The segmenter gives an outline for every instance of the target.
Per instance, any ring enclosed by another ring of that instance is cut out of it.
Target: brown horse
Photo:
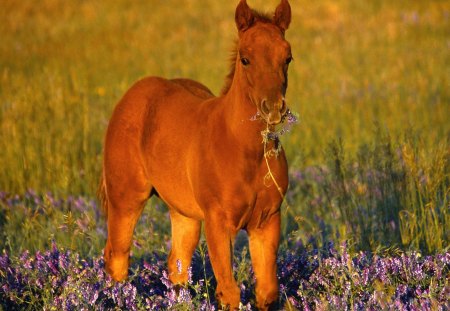
[[[240,304],[240,290],[234,278],[231,264],[234,239],[240,228],[248,232],[251,257],[256,279],[257,308],[265,310],[278,301],[278,289],[276,259],[280,234],[280,206],[288,184],[286,157],[277,139],[268,139],[267,133],[275,130],[275,126],[283,121],[287,111],[285,100],[288,65],[292,58],[290,46],[283,36],[291,21],[291,9],[287,0],[282,0],[273,16],[262,15],[249,8],[245,0],[240,0],[235,13],[238,36],[232,67],[221,96],[215,97],[208,88],[197,82],[186,79],[168,80],[156,77],[145,78],[130,88],[115,108],[108,126],[105,142],[102,180],[100,184],[99,194],[107,214],[108,236],[104,254],[107,272],[118,282],[127,278],[131,240],[135,226],[147,200],[153,195],[160,197],[169,207],[172,232],[172,247],[168,260],[170,279],[175,284],[187,283],[187,269],[191,263],[191,258],[198,243],[202,220],[212,265],[217,282],[216,296],[221,305],[228,305],[232,310]],[[177,270],[177,261],[181,262],[181,272]]]

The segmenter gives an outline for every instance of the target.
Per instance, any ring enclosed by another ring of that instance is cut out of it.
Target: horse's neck
[[[228,93],[223,98],[224,116],[230,133],[234,143],[239,144],[241,150],[246,150],[257,155],[264,155],[263,133],[267,126],[265,122],[258,118],[257,113],[257,108],[254,103],[252,103],[248,95],[238,89],[232,87]],[[270,146],[273,142],[269,142]]]

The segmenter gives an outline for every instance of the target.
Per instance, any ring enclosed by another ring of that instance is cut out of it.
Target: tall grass
[[[340,242],[349,241],[353,250],[373,250],[384,247],[420,250],[429,253],[447,248],[450,240],[449,221],[450,162],[449,153],[445,146],[439,145],[430,152],[420,152],[422,144],[411,137],[403,138],[401,142],[396,142],[385,132],[378,128],[378,140],[372,144],[361,146],[355,157],[346,155],[344,143],[340,140],[334,141],[328,145],[327,165],[310,167],[303,171],[292,171],[291,182],[292,186],[288,198],[292,203],[294,212],[288,215],[301,215],[301,217],[289,217],[290,228],[285,231],[289,232],[296,222],[298,228],[292,237],[304,240],[312,239],[321,246],[330,240]]]
[[[289,158],[291,170],[290,210],[283,219],[285,235],[297,239],[352,241],[355,249],[394,245],[431,252],[449,247],[448,215],[450,107],[448,66],[450,62],[448,37],[450,5],[444,1],[376,1],[338,0],[292,1],[293,19],[287,37],[293,47],[294,59],[289,74],[288,102],[293,110],[300,114],[301,123],[282,139]],[[228,69],[227,59],[236,33],[233,19],[235,4],[212,1],[178,0],[139,2],[94,0],[89,2],[49,0],[39,2],[7,0],[0,11],[0,137],[0,190],[24,196],[30,188],[43,195],[49,191],[57,197],[83,195],[93,198],[101,166],[103,137],[112,108],[126,90],[136,79],[148,75],[191,78],[201,81],[218,94]],[[21,209],[4,216],[8,234],[13,235],[14,225],[46,219]],[[39,225],[49,234],[51,229],[65,224],[67,229],[81,216],[68,209],[63,214],[55,215],[54,222]],[[39,238],[31,234],[33,226],[29,224],[19,232],[31,239],[20,247],[33,248]],[[278,1],[248,0],[251,6],[272,11]],[[57,242],[63,246],[84,247],[77,239]],[[148,240],[138,232],[138,244]],[[93,241],[93,248],[100,247],[100,242]]]

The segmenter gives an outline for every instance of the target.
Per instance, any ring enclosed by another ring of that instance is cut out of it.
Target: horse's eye
[[[249,65],[250,63],[250,62],[247,58],[243,57],[242,59],[241,57],[241,63],[245,66]]]
[[[289,65],[293,58],[291,57],[293,56],[289,56],[286,60],[285,62],[287,66],[288,65]]]

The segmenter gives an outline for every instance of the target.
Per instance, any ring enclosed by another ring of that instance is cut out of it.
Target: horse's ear
[[[248,29],[254,22],[254,16],[251,9],[250,8],[246,2],[246,0],[241,0],[238,5],[236,9],[235,16],[235,20],[237,28],[239,32],[242,32]]]
[[[281,2],[276,9],[273,19],[274,23],[284,32],[287,30],[290,24],[291,20],[291,8],[289,3],[288,0],[281,0]]]

